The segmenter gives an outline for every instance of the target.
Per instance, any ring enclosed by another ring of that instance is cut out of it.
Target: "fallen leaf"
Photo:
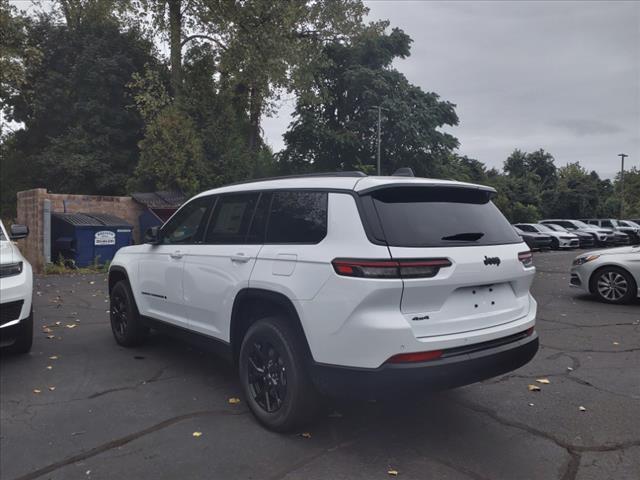
[[[89,284],[91,285],[95,284],[95,281],[90,281]]]
[[[236,397],[232,397],[228,399],[228,403],[233,405],[238,404],[240,403],[240,399]]]
[[[588,411],[587,410],[584,406],[579,406],[579,411],[584,412]]]
[[[388,475],[393,476],[398,476],[398,473],[400,473],[396,470],[390,469],[392,470],[388,470]]]
[[[39,389],[33,389],[33,393],[36,394],[40,394],[41,392],[41,390]]]
[[[47,335],[46,338],[48,339],[52,339],[56,337],[53,335]]]
[[[571,367],[567,367],[568,372],[569,371],[573,371],[574,369]]]
[[[536,383],[537,382],[541,384],[550,384],[550,383],[549,379],[545,378],[538,378],[540,379],[536,379]]]
[[[47,388],[51,391],[53,391],[57,388],[54,386],[50,386]]]
[[[312,434],[308,432],[304,432],[300,435],[304,438],[310,439],[312,435],[310,435]]]
[[[70,329],[74,328],[78,325],[74,324],[67,324],[66,327]]]
[[[533,384],[529,384],[528,386],[528,390],[531,391],[538,391],[542,390],[538,386]]]
[[[200,437],[202,434],[202,432],[196,431],[195,430],[192,434],[193,437]]]
[[[59,357],[57,355],[53,355],[48,358],[51,360],[57,360]]]
[[[615,341],[614,340],[613,345],[619,345],[619,342]]]
[[[531,407],[532,407],[536,404],[532,403],[527,404]]]
[[[56,326],[60,326],[62,322],[60,321],[56,321],[55,324]]]
[[[46,368],[46,369],[51,370],[52,370],[53,367],[50,365],[49,364]]]

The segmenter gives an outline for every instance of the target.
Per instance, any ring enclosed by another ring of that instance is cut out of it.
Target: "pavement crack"
[[[138,431],[95,447],[82,453],[67,458],[58,462],[53,463],[16,478],[15,480],[32,480],[74,463],[86,460],[97,455],[101,454],[113,449],[121,447],[133,441],[183,421],[195,418],[213,415],[237,416],[247,414],[248,410],[238,411],[234,411],[217,409],[217,410],[198,411],[176,416],[163,421],[152,426]]]

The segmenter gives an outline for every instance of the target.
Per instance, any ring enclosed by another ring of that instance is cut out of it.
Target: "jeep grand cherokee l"
[[[459,182],[405,177],[369,177],[354,172],[252,181],[207,191],[191,199],[159,229],[149,230],[147,243],[120,249],[111,263],[109,279],[111,325],[116,342],[128,347],[142,342],[150,327],[171,326],[215,341],[237,366],[244,395],[253,415],[268,428],[283,432],[297,427],[314,413],[320,394],[364,396],[400,388],[442,389],[468,384],[508,372],[528,362],[539,348],[535,327],[536,303],[528,291],[535,273],[530,251],[492,202],[493,188]]]

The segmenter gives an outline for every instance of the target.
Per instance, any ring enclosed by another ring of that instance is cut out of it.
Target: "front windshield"
[[[542,224],[535,225],[539,231],[551,232],[555,231],[553,229],[546,225]]]
[[[4,227],[1,223],[0,225],[0,241],[7,241],[7,239],[5,235],[4,234]]]
[[[620,223],[624,226],[638,228],[640,228],[640,224],[637,223],[633,221],[628,220],[626,221],[622,221],[618,222]]]
[[[575,226],[585,228],[583,227],[588,227],[590,228],[594,226],[590,225],[578,220],[574,220],[572,221]]]

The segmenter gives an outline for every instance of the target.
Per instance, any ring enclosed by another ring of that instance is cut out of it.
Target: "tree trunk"
[[[178,98],[182,90],[182,56],[181,52],[182,32],[182,0],[168,0],[169,8],[170,44],[171,81],[171,85],[173,90],[174,98]]]
[[[262,97],[259,87],[258,89],[255,85],[251,87],[250,94],[250,126],[249,131],[248,146],[251,151],[257,151],[259,146],[260,132],[260,124],[262,109]]]

